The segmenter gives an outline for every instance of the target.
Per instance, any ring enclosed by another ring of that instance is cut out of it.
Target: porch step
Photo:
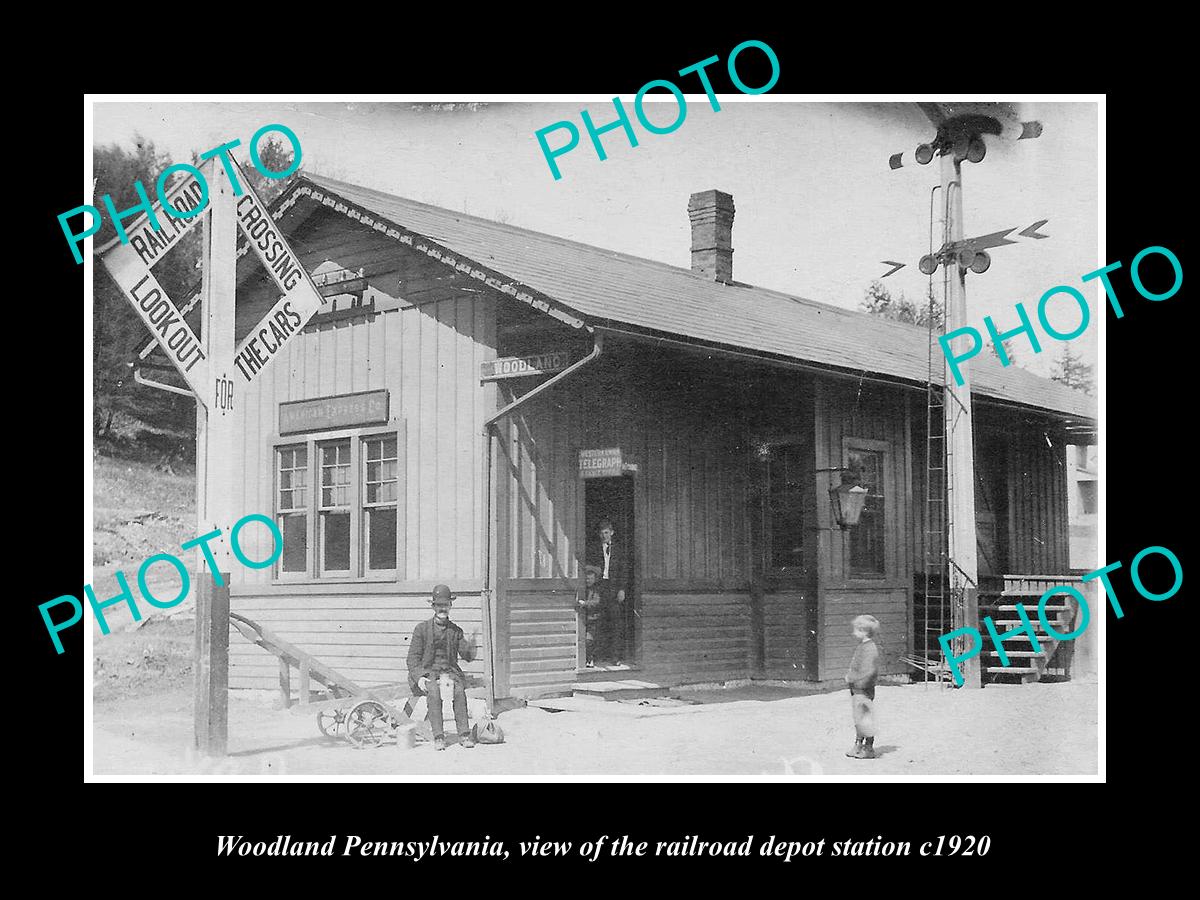
[[[1046,658],[1048,654],[1044,651],[1039,652],[1028,650],[1006,650],[1006,656],[1010,658],[1018,657],[1037,658]],[[1000,657],[1000,653],[994,650],[987,653],[988,656]]]
[[[612,701],[618,700],[668,696],[670,688],[659,684],[639,680],[629,679],[628,680],[610,681],[578,682],[572,685],[573,695],[592,696]]]
[[[993,623],[1001,633],[1007,630],[1012,630],[1023,627],[1024,623],[1020,619],[1002,620],[997,620],[993,619]],[[1031,619],[1030,622],[1035,632],[1041,634],[1047,634],[1043,625],[1036,619]]]
[[[992,674],[1000,674],[1023,675],[1039,674],[1040,670],[1035,667],[1025,667],[1011,666],[1007,667],[999,666],[988,666],[985,671]]]
[[[1046,604],[1045,609],[1046,613],[1062,612],[1067,610],[1067,605],[1056,605]],[[991,607],[996,610],[1016,612],[1017,608],[1016,604],[1006,605],[1008,604]],[[1028,614],[1031,610],[1036,612],[1036,605],[1033,606],[1022,604]]]

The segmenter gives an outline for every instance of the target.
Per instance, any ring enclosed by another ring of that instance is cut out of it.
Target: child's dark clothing
[[[880,667],[880,651],[872,638],[860,643],[853,655],[846,679],[849,683],[852,694],[862,694],[873,700]]]

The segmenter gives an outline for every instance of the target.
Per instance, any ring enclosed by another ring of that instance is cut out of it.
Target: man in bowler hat
[[[455,722],[460,744],[467,749],[476,746],[470,732],[465,689],[465,676],[458,664],[459,657],[471,662],[476,656],[475,634],[465,639],[463,630],[448,618],[454,598],[448,586],[440,584],[433,588],[431,601],[434,617],[418,624],[414,630],[407,659],[409,684],[414,696],[427,695],[427,718],[431,725],[436,750],[445,750],[442,705],[443,682],[452,684]]]

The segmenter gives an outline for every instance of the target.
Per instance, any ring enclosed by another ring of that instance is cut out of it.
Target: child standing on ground
[[[873,703],[880,666],[880,651],[874,639],[880,628],[878,620],[870,615],[859,615],[852,622],[853,635],[859,643],[853,655],[845,680],[850,687],[852,712],[856,733],[855,747],[845,754],[851,758],[870,759],[877,756],[874,747],[875,729],[873,711]]]

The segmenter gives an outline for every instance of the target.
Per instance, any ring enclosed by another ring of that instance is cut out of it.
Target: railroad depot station
[[[737,282],[733,272],[733,198],[711,189],[691,196],[692,254],[677,266],[624,255],[312,175],[299,176],[270,208],[324,298],[321,310],[234,402],[239,439],[232,459],[209,462],[209,476],[233,479],[240,514],[274,515],[284,536],[284,554],[270,570],[234,569],[230,606],[363,685],[405,680],[408,641],[438,582],[456,593],[452,619],[481,638],[474,693],[500,704],[630,679],[664,687],[752,678],[840,683],[853,649],[850,621],[863,612],[879,618],[887,673],[922,676],[906,659],[936,654],[936,635],[951,628],[944,605],[926,597],[927,544],[942,537],[927,501],[927,387],[930,380],[929,330]],[[980,608],[1018,575],[1034,587],[1069,577],[1067,446],[1095,443],[1092,398],[982,355],[971,360]],[[630,561],[620,659],[587,660],[587,624],[578,606],[587,558],[601,519],[609,519]],[[238,259],[237,332],[239,339],[271,309],[279,294],[253,253]],[[279,688],[279,660],[231,632],[229,687]],[[852,483],[867,495],[853,525],[843,524],[838,489]],[[245,552],[257,560],[270,556],[269,535],[263,528]],[[1034,676],[1051,661],[1031,656],[1012,670]]]

